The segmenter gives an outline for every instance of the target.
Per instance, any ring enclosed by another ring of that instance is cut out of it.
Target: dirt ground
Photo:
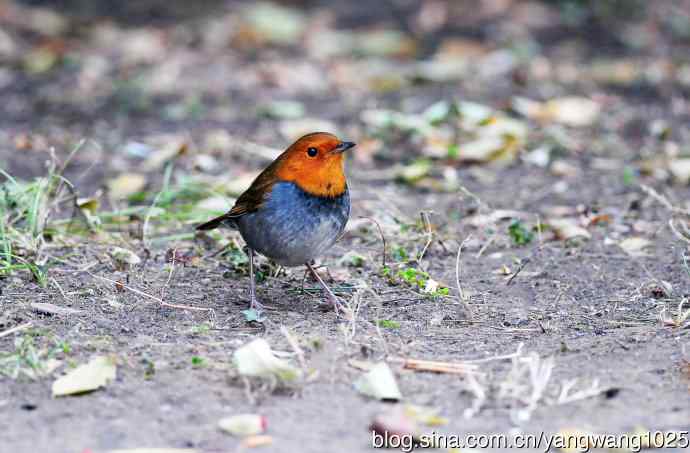
[[[38,261],[47,274],[43,283],[25,271],[0,272],[0,430],[0,452],[62,453],[162,447],[208,452],[240,451],[243,442],[218,429],[219,419],[242,412],[265,415],[273,445],[255,448],[266,452],[373,452],[368,427],[374,417],[404,403],[435,407],[449,422],[436,430],[450,434],[594,432],[683,431],[690,427],[690,320],[687,230],[690,193],[682,164],[690,150],[690,4],[683,1],[651,1],[642,17],[610,17],[604,10],[573,24],[560,2],[507,1],[453,2],[283,2],[298,18],[269,16],[269,32],[249,19],[251,3],[202,1],[198,11],[152,6],[138,10],[79,9],[80,1],[60,2],[44,16],[41,2],[0,2],[0,168],[24,182],[45,175],[51,159],[61,163],[78,146],[63,174],[80,196],[98,199],[101,224],[86,229],[83,218],[66,202],[52,210],[39,252],[16,244],[17,253]],[[194,209],[206,198],[232,197],[268,161],[264,152],[285,147],[298,130],[332,126],[359,145],[347,165],[353,212],[347,233],[322,261],[339,296],[358,311],[354,322],[340,319],[326,307],[315,281],[303,282],[303,269],[277,269],[262,259],[258,295],[269,311],[263,324],[245,321],[248,298],[247,266],[239,249],[213,255],[231,239],[242,245],[236,231],[194,237],[193,226],[211,215]],[[365,113],[375,109],[416,114],[442,100],[477,102],[528,127],[528,137],[514,149],[501,148],[510,158],[463,159],[463,137],[457,155],[430,151],[439,138],[421,135],[393,118],[384,133]],[[265,338],[276,351],[293,351],[281,325],[300,343],[311,378],[291,388],[270,388],[252,380],[249,391],[232,364],[232,352],[254,338]],[[115,358],[118,377],[102,389],[81,396],[51,397],[52,381],[97,354]],[[352,384],[364,372],[351,361],[390,363],[403,396],[401,403],[380,402],[357,393]],[[540,101],[569,97],[594,101],[599,115],[587,122],[580,103],[573,122],[558,116],[557,106],[526,114],[515,103],[519,97]],[[477,363],[477,377],[403,369],[400,358]],[[414,75],[418,62],[442,59],[456,58],[470,65],[447,78]],[[339,49],[352,35],[327,41],[329,28],[361,34],[377,29],[403,33]],[[11,374],[14,365],[22,341],[31,342],[36,373]],[[113,255],[113,246],[132,250],[141,261],[128,265]],[[554,367],[540,392],[537,382],[550,357]],[[135,174],[145,178],[140,188],[127,192]],[[156,204],[169,214],[147,219]],[[162,307],[158,300],[202,309]],[[377,220],[386,239],[385,253],[378,229],[368,218]],[[50,315],[34,303],[57,305]],[[539,161],[540,149],[549,149],[548,162]],[[44,373],[47,360],[60,366]]]

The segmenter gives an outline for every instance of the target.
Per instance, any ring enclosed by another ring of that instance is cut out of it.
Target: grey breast
[[[347,188],[343,195],[333,198],[316,197],[305,192],[294,184],[289,182],[279,182],[274,185],[268,199],[258,211],[244,215],[237,220],[238,227],[248,246],[278,263],[287,266],[295,266],[303,264],[321,255],[330,248],[342,233],[349,217],[350,205],[349,192]]]

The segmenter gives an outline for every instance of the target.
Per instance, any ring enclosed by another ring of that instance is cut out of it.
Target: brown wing
[[[232,209],[225,214],[200,225],[195,228],[198,230],[208,230],[217,228],[226,221],[238,218],[245,214],[256,211],[265,202],[272,187],[276,182],[275,171],[278,162],[283,156],[281,155],[261,173],[257,177],[246,191],[240,195]]]

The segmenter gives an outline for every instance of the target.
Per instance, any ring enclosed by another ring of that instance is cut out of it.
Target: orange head
[[[332,134],[323,132],[315,132],[302,137],[295,142],[282,154],[275,161],[275,175],[278,180],[293,182],[304,191],[316,196],[327,197],[338,197],[346,190],[346,180],[344,172],[344,165],[343,152],[353,147],[355,143],[342,141]]]

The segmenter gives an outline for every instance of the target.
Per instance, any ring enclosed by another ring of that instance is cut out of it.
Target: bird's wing
[[[232,209],[225,215],[229,218],[235,218],[258,210],[268,197],[271,191],[272,187],[275,183],[276,179],[273,173],[268,171],[272,167],[269,167],[260,174],[246,191],[240,195]]]
[[[257,177],[246,191],[240,195],[232,209],[228,212],[222,215],[196,227],[197,230],[208,230],[216,228],[220,226],[228,220],[236,219],[248,213],[254,212],[260,208],[262,204],[266,201],[271,191],[272,187],[277,181],[275,174],[275,170],[277,166],[277,159],[263,171]]]

